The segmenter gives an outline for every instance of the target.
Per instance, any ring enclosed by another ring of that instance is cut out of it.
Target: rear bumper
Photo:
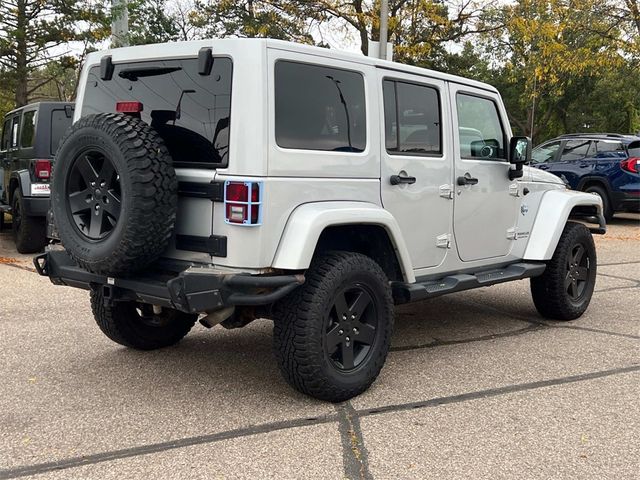
[[[88,290],[102,289],[106,302],[133,300],[177,309],[184,312],[193,313],[209,312],[231,306],[246,306],[269,305],[282,298],[305,282],[304,275],[275,275],[263,276],[243,274],[224,275],[213,273],[206,267],[190,267],[181,272],[157,274],[143,273],[136,277],[114,278],[89,272],[77,266],[64,250],[52,250],[34,258],[34,264],[39,274],[48,277],[55,285],[64,285]]]
[[[614,192],[614,211],[629,211],[636,212],[640,211],[640,190],[630,190],[628,191],[624,191]]]
[[[49,209],[50,200],[49,197],[23,197],[23,209],[24,215],[29,216],[46,216]]]

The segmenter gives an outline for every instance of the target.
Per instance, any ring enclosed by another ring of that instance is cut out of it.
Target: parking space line
[[[118,450],[51,462],[29,465],[10,469],[0,470],[0,480],[10,479],[56,471],[132,457],[157,453],[180,448],[217,442],[293,428],[318,425],[334,422],[341,422],[340,413],[316,418],[297,419],[270,423],[208,435],[184,438],[171,441]],[[619,368],[564,377],[487,389],[451,396],[434,398],[423,401],[389,405],[367,409],[353,410],[348,416],[353,419],[372,415],[405,411],[488,398],[514,393],[586,381],[640,371],[639,364]],[[361,442],[362,433],[357,422],[358,428]]]
[[[358,415],[349,401],[335,406],[338,416],[338,422],[343,451],[344,477],[350,479],[369,480],[373,478],[369,470],[368,461],[368,454],[365,446]]]

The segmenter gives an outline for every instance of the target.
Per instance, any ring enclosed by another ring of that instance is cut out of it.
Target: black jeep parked
[[[42,250],[46,244],[46,217],[49,206],[49,185],[52,161],[62,136],[72,122],[74,104],[67,102],[41,102],[24,106],[14,110],[5,115],[0,140],[0,230],[3,226],[5,213],[11,214],[15,241],[17,249],[20,253],[33,253]]]

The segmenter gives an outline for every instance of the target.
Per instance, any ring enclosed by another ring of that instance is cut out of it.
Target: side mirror
[[[509,171],[509,178],[512,180],[523,176],[523,164],[531,162],[532,148],[532,143],[530,137],[512,137],[510,141],[509,156],[509,160],[511,164],[515,165],[515,169]]]

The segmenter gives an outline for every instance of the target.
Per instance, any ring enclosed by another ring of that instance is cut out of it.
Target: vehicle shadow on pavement
[[[99,349],[92,355],[86,354],[83,363],[85,369],[102,374],[93,380],[104,386],[94,385],[93,388],[114,388],[118,391],[135,391],[167,401],[188,391],[191,402],[209,402],[214,397],[225,396],[225,391],[249,397],[280,397],[295,403],[317,403],[312,399],[301,395],[288,386],[281,376],[272,353],[272,321],[259,320],[244,329],[226,330],[219,326],[207,331],[197,323],[189,335],[176,346],[149,352],[137,351],[111,344],[109,348]],[[395,329],[391,350],[404,350],[445,343],[461,343],[495,335],[500,336],[525,329],[531,325],[496,311],[478,308],[468,296],[452,295],[459,298],[441,298],[397,308]],[[87,379],[80,370],[77,374],[79,382]],[[530,309],[524,309],[523,314],[531,314]]]

